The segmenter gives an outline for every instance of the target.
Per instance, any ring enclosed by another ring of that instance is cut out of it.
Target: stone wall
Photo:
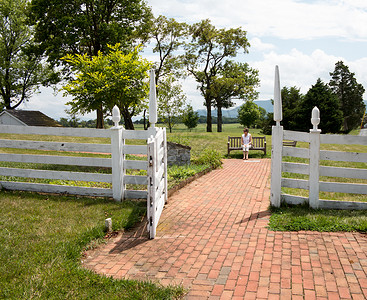
[[[171,142],[167,142],[167,162],[169,166],[174,165],[181,165],[190,164],[190,162],[191,154],[190,156],[191,147]]]

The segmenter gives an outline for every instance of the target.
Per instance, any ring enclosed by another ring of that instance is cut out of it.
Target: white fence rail
[[[126,160],[125,154],[147,155],[147,145],[124,145],[126,139],[147,140],[153,131],[138,131],[126,130],[120,126],[109,130],[101,129],[56,128],[22,127],[14,125],[0,126],[0,133],[30,135],[42,135],[62,137],[70,136],[75,137],[106,138],[111,140],[110,144],[79,143],[38,141],[26,140],[0,139],[0,148],[52,151],[64,152],[72,155],[78,152],[78,156],[31,154],[0,153],[0,161],[4,162],[50,165],[56,165],[112,168],[112,174],[68,171],[41,170],[32,168],[0,167],[0,176],[57,180],[112,183],[112,188],[98,188],[63,185],[20,182],[13,182],[5,180],[0,181],[1,186],[6,189],[58,193],[63,193],[80,195],[113,197],[116,201],[120,201],[125,198],[147,198],[147,190],[126,190],[126,184],[141,185],[148,185],[147,176],[126,175],[126,169],[148,170],[148,160]],[[84,157],[83,153],[103,154],[107,155],[112,153],[112,157],[101,158],[97,157]]]
[[[283,127],[279,125],[282,118],[280,93],[279,88],[279,75],[276,68],[275,92],[276,90],[274,103],[277,113],[273,115],[277,125],[272,127],[272,160],[271,183],[271,205],[279,207],[282,201],[291,204],[309,203],[312,208],[345,209],[367,209],[367,202],[324,200],[319,199],[319,191],[326,192],[360,194],[367,195],[367,184],[332,182],[323,182],[318,179],[322,176],[349,178],[367,180],[367,169],[349,168],[322,166],[320,164],[321,160],[326,160],[357,163],[367,163],[367,153],[331,151],[320,150],[320,144],[351,144],[367,146],[367,136],[352,136],[324,134],[317,128],[320,121],[319,114],[319,110],[315,107],[312,113],[311,122],[313,126],[309,133],[283,130]],[[304,197],[285,194],[281,193],[283,187],[309,190],[309,197]],[[309,143],[309,148],[301,148],[287,147],[283,146],[283,140],[290,140]],[[283,172],[309,175],[309,180],[299,179],[282,178],[282,172]],[[284,162],[282,158],[286,156],[308,159],[309,163],[298,163]]]

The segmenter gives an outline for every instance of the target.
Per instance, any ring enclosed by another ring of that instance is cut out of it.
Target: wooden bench
[[[260,150],[264,152],[264,155],[266,155],[266,138],[265,136],[261,137],[253,137],[252,135],[252,142],[251,146],[249,150]],[[227,145],[228,157],[230,153],[230,151],[237,150],[242,150],[241,137],[232,137],[228,136],[228,140]]]
[[[283,141],[283,146],[294,147],[296,147],[297,143],[297,141]]]

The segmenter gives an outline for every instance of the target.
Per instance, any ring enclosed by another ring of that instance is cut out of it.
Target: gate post
[[[310,153],[309,162],[309,204],[311,208],[315,209],[319,208],[319,169],[320,147],[320,137],[321,129],[317,128],[320,121],[320,113],[318,108],[314,107],[312,111],[312,115],[311,122],[313,125],[313,129],[310,129],[310,144],[309,149]]]
[[[282,173],[281,169],[282,159],[282,152],[283,130],[283,126],[280,125],[280,121],[282,120],[282,109],[281,96],[279,74],[279,70],[277,65],[275,71],[274,96],[274,120],[276,123],[276,125],[272,127],[272,141],[271,164],[271,194],[270,198],[271,204],[276,207],[279,207],[281,203],[281,181]]]
[[[124,141],[122,137],[122,132],[125,128],[123,126],[119,126],[119,122],[121,118],[120,116],[120,112],[117,106],[114,106],[112,113],[112,119],[115,125],[111,129],[111,149],[112,171],[112,183],[113,199],[116,201],[122,201],[124,197],[124,183],[123,181],[124,177],[124,173],[123,162],[124,164],[123,147]]]

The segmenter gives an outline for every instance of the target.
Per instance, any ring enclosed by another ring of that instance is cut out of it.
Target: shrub
[[[213,169],[220,167],[222,163],[221,158],[222,160],[222,156],[217,150],[211,149],[205,149],[201,154],[194,162],[195,164],[210,165]]]

